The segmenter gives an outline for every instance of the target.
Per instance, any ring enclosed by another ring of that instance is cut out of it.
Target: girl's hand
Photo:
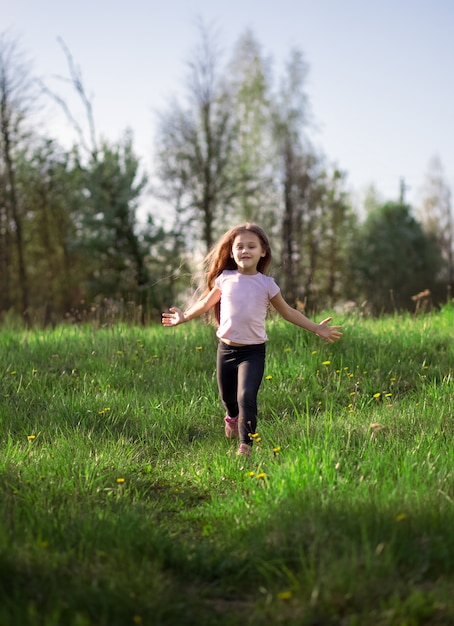
[[[342,337],[343,333],[338,330],[342,326],[328,326],[328,322],[332,321],[332,317],[329,317],[319,323],[320,330],[318,330],[316,334],[324,339],[330,343],[334,343],[334,341],[338,340]]]
[[[170,313],[162,313],[162,322],[163,326],[167,327],[179,325],[185,321],[184,313],[180,309],[176,307],[169,308]]]

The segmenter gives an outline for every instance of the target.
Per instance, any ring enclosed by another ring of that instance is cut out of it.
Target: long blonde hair
[[[240,234],[247,232],[255,234],[259,238],[262,249],[265,251],[265,256],[260,258],[257,268],[259,273],[266,274],[270,266],[272,259],[271,247],[267,236],[261,227],[254,223],[247,222],[236,226],[232,228],[222,236],[220,240],[216,243],[204,259],[204,266],[206,269],[206,287],[205,294],[209,292],[214,286],[216,278],[225,270],[233,270],[237,269],[237,265],[231,254],[235,238]],[[217,303],[214,308],[214,314],[218,324],[220,317],[220,303]]]

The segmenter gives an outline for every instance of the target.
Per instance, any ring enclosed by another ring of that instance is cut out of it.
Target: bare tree
[[[76,64],[70,51],[64,40],[58,37],[58,41],[63,50],[67,61],[69,72],[69,77],[57,76],[60,81],[70,84],[74,89],[78,95],[84,108],[88,124],[89,134],[88,140],[82,126],[72,112],[65,99],[56,92],[48,87],[43,81],[39,81],[42,91],[52,98],[60,107],[65,114],[67,119],[79,138],[80,145],[90,156],[93,161],[97,161],[98,151],[98,147],[92,103],[88,96],[83,82],[82,71]]]
[[[187,231],[194,222],[199,228],[198,241],[202,240],[206,249],[210,248],[215,240],[217,222],[224,216],[237,192],[236,182],[230,170],[235,138],[232,111],[231,95],[223,82],[220,70],[220,52],[213,32],[202,26],[200,43],[189,62],[187,107],[174,100],[168,111],[160,114],[157,138],[157,175],[160,182],[160,195],[173,205],[181,227]]]
[[[435,239],[442,255],[444,266],[441,278],[445,281],[451,291],[454,289],[454,225],[451,190],[445,179],[442,163],[438,157],[434,157],[430,162],[426,180],[422,190],[422,205],[419,211],[419,215],[425,232]]]
[[[307,97],[304,90],[307,71],[307,67],[300,52],[294,49],[287,66],[287,70],[274,103],[273,123],[274,139],[280,163],[280,172],[283,203],[282,228],[282,251],[283,289],[287,299],[295,304],[297,300],[298,280],[301,264],[300,242],[303,216],[306,207],[311,177],[308,170],[312,165],[313,158],[305,146],[304,130],[307,123]]]
[[[0,209],[1,238],[3,277],[3,307],[8,308],[12,304],[11,287],[12,268],[16,263],[22,315],[27,321],[29,312],[29,294],[26,267],[23,231],[23,223],[25,208],[20,206],[16,173],[16,161],[20,152],[24,147],[27,136],[26,122],[30,113],[34,92],[34,84],[30,76],[29,64],[25,61],[18,44],[17,40],[13,40],[4,32],[0,37],[0,164],[4,187],[4,201]]]

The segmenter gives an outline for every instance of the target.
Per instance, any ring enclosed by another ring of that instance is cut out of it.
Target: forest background
[[[452,195],[440,161],[434,158],[429,165],[420,207],[407,204],[404,179],[397,197],[383,201],[372,187],[357,207],[347,191],[347,174],[312,145],[308,135],[311,119],[306,87],[308,67],[301,50],[290,50],[284,72],[276,77],[253,32],[246,30],[223,62],[214,30],[201,23],[196,46],[187,61],[187,87],[161,111],[155,139],[154,171],[143,172],[134,145],[134,138],[127,128],[121,140],[114,143],[100,138],[82,74],[64,41],[60,39],[61,53],[66,56],[69,81],[83,104],[85,120],[74,117],[66,101],[34,75],[19,42],[4,32],[0,37],[0,320],[43,325],[79,320],[147,322],[159,320],[162,309],[185,300],[200,276],[203,256],[223,231],[240,221],[257,221],[270,233],[274,258],[272,271],[289,302],[310,312],[333,307],[354,307],[372,314],[436,306],[450,299],[454,280]],[[40,108],[50,98],[61,107],[78,138],[69,150],[37,125]],[[149,193],[160,202],[161,214],[138,215],[142,197]]]

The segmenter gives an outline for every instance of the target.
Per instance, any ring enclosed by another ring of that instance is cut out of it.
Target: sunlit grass
[[[115,327],[111,328],[63,327],[47,331],[3,331],[0,335],[1,419],[0,546],[0,623],[32,625],[217,624],[446,624],[453,620],[454,523],[453,436],[454,361],[453,310],[448,307],[441,313],[418,317],[398,316],[374,320],[346,317],[342,341],[332,346],[279,320],[269,321],[266,371],[259,397],[259,422],[251,461],[237,458],[235,443],[225,439],[214,370],[216,343],[213,329],[198,321],[175,329]]]

